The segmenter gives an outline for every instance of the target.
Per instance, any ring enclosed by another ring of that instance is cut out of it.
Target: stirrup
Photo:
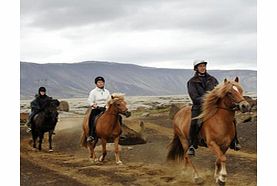
[[[26,130],[26,133],[30,133],[32,130],[29,126]]]
[[[241,145],[237,143],[235,143],[234,148],[235,151],[239,151],[241,149]]]
[[[229,148],[235,150],[235,151],[239,151],[241,149],[241,145],[238,143],[234,141],[230,144]]]
[[[195,149],[193,145],[191,145],[188,150],[188,155],[192,155],[195,156]]]
[[[88,138],[87,136],[87,142],[93,142],[95,140],[93,136],[89,136]]]

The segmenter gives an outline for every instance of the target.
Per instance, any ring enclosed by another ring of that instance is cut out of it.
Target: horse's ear
[[[227,83],[227,79],[225,77],[224,82],[225,83]]]
[[[239,82],[239,78],[237,76],[235,79],[235,82]]]
[[[57,100],[57,108],[60,104],[60,101]]]

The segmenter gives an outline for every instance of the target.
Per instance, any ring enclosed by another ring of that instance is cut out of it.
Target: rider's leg
[[[191,122],[190,130],[189,135],[190,135],[189,138],[190,146],[188,152],[189,155],[195,155],[195,149],[199,148],[198,147],[198,139],[197,137],[200,127],[198,119],[192,119]],[[199,115],[200,114],[200,110],[198,109],[192,109],[192,118],[193,118]]]
[[[93,109],[92,108],[91,113],[89,117],[89,135],[87,139],[88,142],[90,142],[94,140],[93,135],[92,137],[93,127],[94,121],[93,123],[95,116],[95,109]]]
[[[230,146],[230,148],[235,150],[236,151],[240,150],[241,149],[241,145],[239,143],[237,136],[237,132],[236,123],[237,123],[235,119],[234,118],[233,124],[234,122],[235,130],[235,134],[234,138],[231,143]]]
[[[119,116],[119,120],[120,126],[123,126],[122,116],[120,114]]]
[[[100,114],[101,112],[101,110],[100,110],[96,108],[97,109],[93,109],[91,112],[91,114],[89,120],[89,135],[87,139],[88,142],[91,142],[96,139],[96,135],[95,120],[96,116]]]
[[[26,128],[27,127],[26,131],[27,133],[31,132],[32,128],[31,130],[31,125],[34,115],[35,117],[36,111],[35,113],[34,111],[30,113],[26,123],[25,124]]]

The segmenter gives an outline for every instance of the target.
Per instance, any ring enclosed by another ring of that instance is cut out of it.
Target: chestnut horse
[[[202,146],[207,146],[217,157],[215,164],[215,172],[214,176],[218,185],[225,185],[227,173],[226,168],[226,156],[225,154],[229,147],[235,135],[235,128],[234,123],[235,111],[239,110],[244,113],[250,110],[250,106],[243,96],[243,89],[239,82],[238,76],[235,81],[226,79],[220,84],[216,86],[213,90],[208,92],[204,95],[202,107],[202,113],[194,119],[200,119],[203,124],[199,133],[200,145],[202,140]],[[191,119],[191,106],[187,106],[178,111],[175,115],[173,119],[174,138],[170,144],[167,160],[185,160],[185,165],[189,165],[192,167],[193,171],[194,182],[203,182],[187,153],[189,145],[189,134]]]
[[[132,114],[128,110],[126,101],[124,99],[123,95],[113,94],[110,101],[108,101],[107,105],[108,107],[106,111],[96,119],[95,123],[97,139],[91,143],[88,143],[86,139],[89,135],[89,120],[90,114],[92,109],[90,107],[87,111],[83,121],[83,132],[81,140],[81,144],[88,149],[90,153],[90,157],[94,163],[98,161],[103,162],[106,155],[107,154],[106,149],[106,144],[109,139],[114,139],[115,154],[116,164],[122,164],[119,155],[119,147],[118,147],[120,135],[122,131],[119,120],[119,114],[122,114],[128,117]],[[99,137],[101,139],[102,147],[102,154],[98,160],[97,158],[94,149],[97,143]]]

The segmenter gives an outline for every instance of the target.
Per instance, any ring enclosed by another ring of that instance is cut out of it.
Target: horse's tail
[[[176,134],[174,134],[174,138],[173,139],[169,145],[169,151],[167,155],[167,161],[174,160],[172,161],[179,160],[183,160],[184,158],[184,150],[182,146],[181,142],[179,138]]]
[[[83,131],[81,138],[81,143],[80,141],[81,146],[85,147],[86,149],[87,147],[87,142],[85,132]]]
[[[86,148],[87,148],[88,144],[87,145],[87,141],[86,139],[88,134],[89,128],[89,119],[91,111],[92,110],[90,106],[86,111],[85,114],[85,116],[83,120],[82,127],[83,130],[80,142],[80,145]]]

